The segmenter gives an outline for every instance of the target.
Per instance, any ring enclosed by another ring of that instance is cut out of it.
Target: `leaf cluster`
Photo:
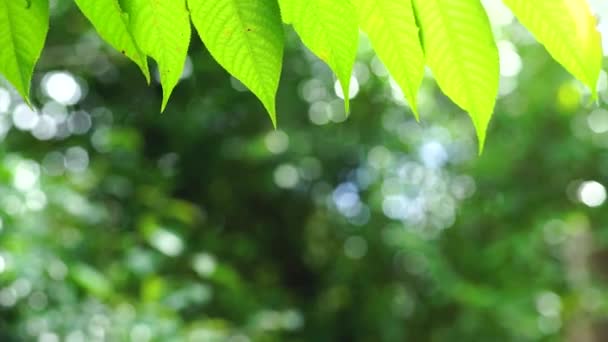
[[[378,56],[402,90],[414,114],[418,119],[417,94],[427,65],[444,93],[470,115],[477,131],[481,151],[499,87],[499,54],[488,17],[480,0],[169,0],[75,0],[76,4],[106,42],[137,64],[149,82],[148,56],[157,61],[163,92],[162,111],[180,78],[189,47],[192,23],[209,52],[220,65],[245,85],[260,99],[276,127],[276,110],[275,99],[281,74],[284,46],[284,23],[292,25],[304,44],[332,69],[340,83],[348,112],[350,82],[358,47],[359,29],[367,34]],[[586,0],[502,0],[520,21],[561,65],[590,88],[594,97],[602,62],[601,37],[596,28],[596,21]],[[17,1],[13,0],[0,0],[0,71],[28,102],[32,72],[42,50],[49,25],[48,0]]]

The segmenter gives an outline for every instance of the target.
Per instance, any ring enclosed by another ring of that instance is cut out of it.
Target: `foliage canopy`
[[[346,1],[316,0],[74,0],[103,39],[138,65],[149,83],[150,78],[147,58],[151,57],[157,62],[164,93],[161,111],[165,106],[179,78],[187,55],[190,38],[190,19],[210,53],[222,67],[248,87],[261,101],[276,126],[275,99],[282,67],[284,44],[283,22],[292,25],[306,46],[332,69],[341,83],[347,113],[349,86],[357,49],[359,28],[367,34],[378,55],[401,88],[414,113],[418,117],[416,96],[421,83],[425,65],[429,67],[442,91],[472,117],[482,149],[486,130],[493,111],[499,83],[499,57],[489,21],[480,0],[352,0]],[[586,0],[503,0],[519,20],[563,67],[589,87],[594,98],[602,60],[601,37],[596,28],[596,21]],[[0,52],[0,71],[27,101],[34,66],[41,53],[49,25],[48,0],[0,0],[0,45],[4,47]]]

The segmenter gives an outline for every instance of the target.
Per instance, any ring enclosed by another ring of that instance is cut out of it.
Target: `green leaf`
[[[283,22],[287,24],[291,24],[293,19],[294,2],[292,1],[287,1],[279,0],[280,10]]]
[[[596,87],[602,64],[602,52],[601,37],[596,28],[596,20],[592,13],[586,0],[504,0],[505,4],[512,10],[519,20],[536,38],[545,47],[552,57],[571,73],[575,77],[588,86],[596,98]]]
[[[188,0],[188,5],[193,23],[206,47],[219,64],[251,90],[261,101],[270,115],[272,122],[276,127],[276,110],[275,99],[281,73],[284,44],[284,34],[279,9],[276,0]]]
[[[303,42],[309,49],[329,66],[336,75],[341,85],[344,95],[346,112],[349,112],[349,90],[352,71],[356,57],[358,45],[358,33],[359,33],[356,10],[350,1],[322,0],[284,0],[280,1],[282,8],[288,8],[289,17],[294,28]]]
[[[122,11],[117,0],[75,0],[82,13],[87,17],[102,38],[113,47],[129,58],[139,66],[149,84],[150,78],[146,55],[140,50],[133,35],[129,29],[129,22],[128,15]]]
[[[498,90],[499,74],[499,65],[498,52],[487,16],[479,0],[414,0],[415,9],[422,34],[422,40],[425,51],[426,60],[440,88],[448,96],[458,105],[469,113],[476,128],[479,144],[479,152],[481,153],[485,140],[486,130],[492,114]]]
[[[35,65],[42,51],[48,30],[49,10],[48,0],[35,0],[30,3],[24,0],[0,0],[0,71],[29,104],[29,96],[31,79]]]
[[[163,111],[174,88],[181,77],[189,46],[191,32],[189,14],[187,10],[185,0],[122,0],[122,6],[129,15],[129,26],[137,44],[143,53],[151,57],[157,62],[163,91],[163,99],[161,111]]]
[[[416,117],[418,120],[417,101],[417,94],[424,75],[424,54],[420,43],[418,30],[411,0],[354,0],[353,2],[357,9],[361,28],[368,36],[378,56],[402,90]]]

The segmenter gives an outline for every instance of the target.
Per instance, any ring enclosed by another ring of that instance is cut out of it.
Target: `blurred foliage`
[[[608,339],[608,217],[605,206],[608,171],[608,78],[602,72],[599,103],[590,103],[590,94],[551,59],[499,6],[491,10],[503,62],[500,96],[484,156],[476,157],[475,133],[467,118],[440,93],[428,75],[420,95],[421,123],[416,123],[403,98],[363,38],[355,71],[356,91],[352,93],[353,111],[347,120],[330,71],[306,51],[291,32],[278,104],[278,130],[273,130],[256,98],[219,68],[200,45],[192,46],[183,77],[165,114],[156,114],[163,94],[158,82],[145,89],[137,69],[101,42],[79,14],[57,1],[51,14],[56,18],[38,72],[37,112],[29,110],[8,87],[0,87],[0,341],[453,341],[602,341]],[[600,14],[608,12],[598,1]]]

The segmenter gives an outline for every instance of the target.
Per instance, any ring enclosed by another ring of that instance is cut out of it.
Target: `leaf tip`
[[[33,110],[34,109],[30,98],[30,91],[29,86],[26,86],[26,87],[22,89],[18,88],[17,89],[18,94],[21,96],[25,103],[29,108]]]
[[[277,127],[277,124],[276,113],[269,113],[273,127],[276,131]]]
[[[478,156],[481,156],[483,152],[485,144],[487,131],[492,114],[492,112],[488,112],[491,114],[480,115],[479,112],[469,112],[469,116],[471,117],[476,133],[478,144]]]
[[[161,113],[163,113],[166,108],[173,91],[173,87],[168,86],[164,84],[162,85],[163,91],[163,96],[161,106]]]
[[[348,97],[347,96],[344,100],[344,105],[345,115],[347,118],[350,114],[350,102]]]
[[[485,144],[486,138],[487,123],[483,125],[479,125],[476,121],[475,125],[478,143],[478,156],[481,156],[483,152]]]
[[[151,79],[147,58],[147,56],[142,54],[142,58],[139,59],[141,60],[134,60],[135,62],[142,72],[145,78],[146,82],[148,86],[151,84]]]
[[[599,96],[598,92],[597,87],[593,86],[595,87],[590,87],[591,95],[591,100],[592,102],[596,102],[599,101]]]
[[[23,96],[23,98],[27,106],[32,110],[34,109],[30,99],[29,96]]]
[[[274,103],[275,102],[268,102],[270,103],[263,102],[263,104],[269,116],[272,123],[274,129],[276,130],[277,128],[277,124],[276,107]]]
[[[485,142],[485,136],[483,139],[480,137],[478,137],[478,156],[482,156],[484,148]]]
[[[145,69],[142,68],[142,71],[146,80],[147,85],[149,86],[151,83],[151,79],[149,71],[147,68]]]
[[[348,82],[342,82],[341,80],[339,81],[342,91],[342,95],[344,102],[344,104],[345,116],[348,117],[350,113],[350,78]]]
[[[410,108],[411,108],[412,112],[417,123],[420,123],[420,115],[417,107],[415,103],[413,104],[412,104]]]

